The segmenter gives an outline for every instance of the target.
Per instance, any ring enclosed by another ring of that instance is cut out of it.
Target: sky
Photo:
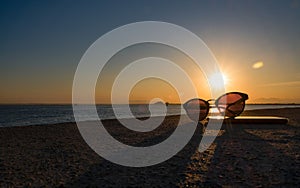
[[[194,33],[204,41],[216,58],[226,80],[226,91],[240,91],[249,94],[249,102],[256,103],[284,103],[291,102],[300,103],[300,64],[299,60],[300,52],[300,1],[291,0],[283,1],[239,1],[235,0],[219,1],[113,1],[1,1],[0,12],[0,22],[1,26],[0,35],[0,103],[72,103],[72,84],[77,65],[85,52],[93,42],[106,33],[125,24],[143,21],[160,21],[172,23],[183,27]],[[164,101],[177,102],[181,93],[176,93],[176,88],[162,80],[149,78],[141,81],[133,88],[129,97],[131,101],[148,101],[156,97],[161,97]],[[96,103],[109,103],[109,83],[112,83],[111,72],[117,74],[119,69],[112,63],[107,69],[107,73],[100,76],[96,86]],[[172,56],[172,49],[161,47],[154,48],[146,44],[140,54],[154,53],[169,54],[164,56],[171,58],[184,66],[187,61],[179,52]],[[198,76],[193,74],[193,68],[188,68],[198,92],[200,98],[209,99],[210,95],[206,80],[200,72]],[[119,96],[121,103],[122,99],[127,96]],[[119,59],[119,64],[124,59]],[[131,53],[129,48],[127,55]],[[162,48],[166,50],[158,50]]]

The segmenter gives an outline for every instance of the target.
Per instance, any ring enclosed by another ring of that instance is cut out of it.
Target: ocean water
[[[0,105],[0,127],[22,126],[31,125],[50,124],[68,122],[75,122],[74,118],[73,113],[72,105]],[[118,105],[117,108],[119,109],[117,114],[119,118],[139,117],[143,117],[151,115],[147,105],[130,105],[130,111],[126,110],[125,105]],[[113,119],[116,117],[110,105],[97,105],[98,116],[97,115],[91,116],[90,113],[90,106],[86,105],[84,109],[81,114],[84,120],[95,120],[99,117],[102,119]],[[156,105],[151,105],[151,111],[153,116],[170,115],[175,115],[184,114],[185,112],[181,107],[181,105],[169,105],[165,110],[164,106]],[[262,109],[292,108],[296,107],[300,107],[300,105],[266,105],[260,104],[258,105],[246,105],[245,110]]]

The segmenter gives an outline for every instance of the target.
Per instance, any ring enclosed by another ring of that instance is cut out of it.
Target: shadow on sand
[[[299,145],[299,135],[290,135],[290,131],[280,129],[269,131],[263,128],[257,130],[229,128],[225,133],[218,137],[208,150],[202,153],[197,150],[202,137],[203,126],[200,122],[190,142],[178,153],[170,159],[160,164],[148,167],[138,168],[126,167],[114,164],[102,158],[101,158],[97,164],[88,167],[86,173],[80,175],[75,181],[70,182],[65,186],[72,187],[110,187],[114,186],[123,187],[131,186],[148,187],[184,187],[188,186],[203,187],[217,187],[226,185],[233,186],[244,186],[248,187],[259,186],[295,186],[300,183],[299,174],[299,157],[288,155],[294,148],[295,144],[288,146],[287,144],[295,142]],[[161,140],[170,134],[171,131],[160,135],[156,135],[155,139]],[[264,136],[264,132],[269,132],[270,138]]]
[[[192,138],[185,148],[170,159],[162,163],[153,166],[136,168],[132,167],[126,167],[114,164],[102,158],[100,162],[94,166],[90,166],[88,171],[80,176],[76,181],[72,182],[66,186],[77,187],[87,186],[104,187],[119,186],[123,187],[132,186],[152,187],[169,186],[175,186],[181,181],[185,179],[186,175],[186,167],[191,161],[191,156],[197,151],[199,143],[200,143],[203,130],[202,128],[202,124],[199,124]],[[173,131],[173,129],[160,135],[156,135],[152,140],[162,140],[169,136]],[[149,145],[148,140],[144,140],[137,145]],[[182,126],[188,126],[187,124]]]

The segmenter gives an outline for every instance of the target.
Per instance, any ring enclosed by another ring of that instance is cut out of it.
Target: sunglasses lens
[[[230,117],[234,117],[239,115],[243,112],[245,105],[245,100],[240,94],[230,93],[220,97],[217,101],[217,106],[220,112],[226,116]]]
[[[186,111],[189,118],[194,121],[200,121],[206,118],[207,115],[209,110],[209,107],[206,102],[200,99],[193,99],[184,104],[184,107]]]

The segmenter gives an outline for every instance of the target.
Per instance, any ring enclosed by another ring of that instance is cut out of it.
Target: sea
[[[41,125],[61,123],[70,122],[75,122],[72,105],[29,105],[0,105],[0,127],[24,126],[33,125]],[[181,105],[170,104],[166,108],[159,105],[154,105],[150,107],[151,114],[149,110],[148,105],[130,105],[130,110],[126,106],[128,105],[117,105],[114,107],[118,108],[117,117],[120,118],[145,117],[149,117],[150,115],[155,116],[173,115],[186,114]],[[83,120],[96,120],[100,118],[101,120],[108,119],[115,119],[116,117],[111,105],[96,105],[96,107],[98,114],[91,115],[91,106],[86,105],[82,114],[81,112]],[[291,108],[300,107],[299,104],[250,104],[245,106],[245,110],[266,109]]]

